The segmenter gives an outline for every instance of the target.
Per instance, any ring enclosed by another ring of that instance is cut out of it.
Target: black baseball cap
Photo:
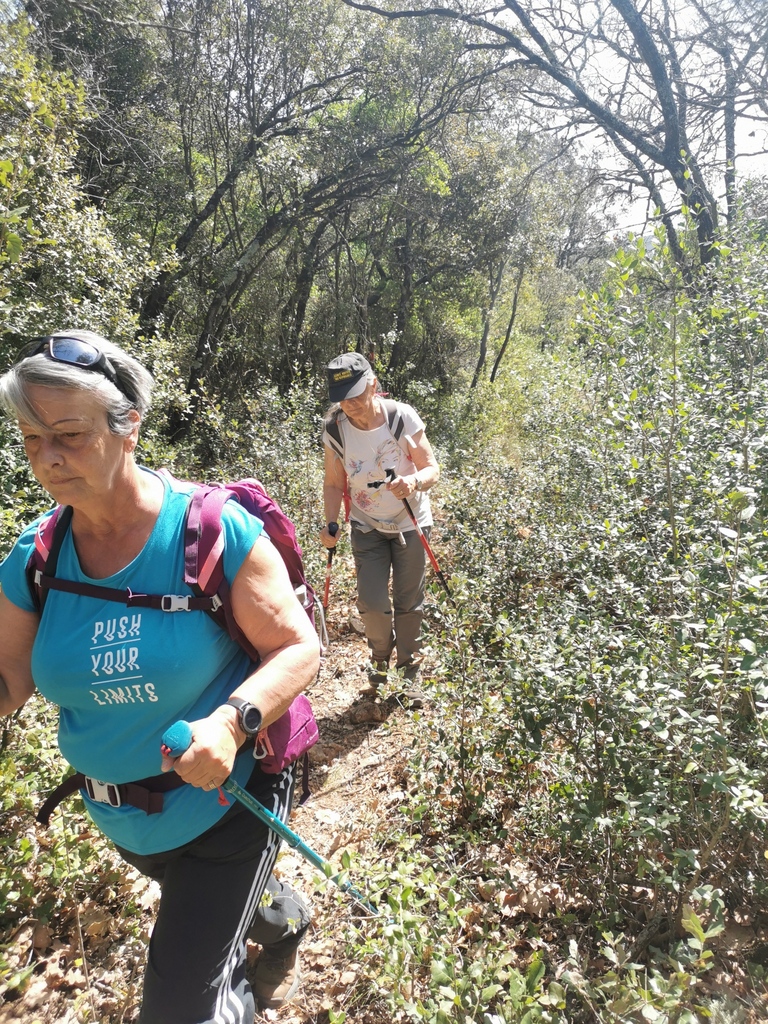
[[[368,382],[373,379],[373,372],[369,362],[361,354],[349,352],[335,358],[329,364],[327,368],[330,401],[334,403],[357,397],[363,393]]]

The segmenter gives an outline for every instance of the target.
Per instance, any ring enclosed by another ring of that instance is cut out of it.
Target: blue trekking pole
[[[225,781],[221,787],[246,807],[269,828],[313,865],[319,869],[344,892],[348,894],[367,911],[374,916],[378,916],[378,910],[366,900],[362,894],[347,881],[341,880],[339,874],[332,874],[333,868],[330,862],[314,851],[280,819],[231,778]],[[184,753],[191,744],[193,739],[191,727],[188,722],[180,720],[168,728],[162,736],[162,752],[170,757],[177,757]]]

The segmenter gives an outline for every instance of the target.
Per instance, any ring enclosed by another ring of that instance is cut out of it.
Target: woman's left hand
[[[285,564],[267,536],[258,537],[236,576],[232,588],[232,608],[235,619],[260,659],[259,663],[230,696],[238,696],[255,704],[263,715],[262,724],[265,729],[286,711],[297,695],[305,689],[317,675],[320,659],[318,636],[292,588]],[[185,781],[197,787],[209,790],[222,786],[232,772],[237,752],[246,737],[239,727],[239,718],[232,705],[222,702],[208,717],[191,722],[193,740],[187,751],[176,759],[163,756],[162,771],[176,770]]]
[[[417,489],[417,475],[413,474],[405,477],[396,477],[388,482],[386,486],[396,498],[401,500],[406,499],[412,495]]]
[[[161,771],[165,772],[174,769],[188,784],[211,791],[222,785],[231,773],[237,751],[237,743],[231,727],[228,723],[228,718],[215,712],[206,718],[191,722],[193,741],[189,748],[176,759],[163,755]]]

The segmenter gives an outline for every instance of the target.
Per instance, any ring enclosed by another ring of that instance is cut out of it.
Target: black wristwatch
[[[255,737],[261,729],[262,718],[262,714],[258,708],[253,704],[238,697],[232,696],[225,703],[237,709],[239,726],[244,733],[249,737]]]

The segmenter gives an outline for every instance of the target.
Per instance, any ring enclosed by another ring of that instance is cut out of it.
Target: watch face
[[[244,731],[250,735],[255,735],[260,730],[262,718],[261,712],[254,705],[246,704],[243,708],[241,712],[242,723]]]

